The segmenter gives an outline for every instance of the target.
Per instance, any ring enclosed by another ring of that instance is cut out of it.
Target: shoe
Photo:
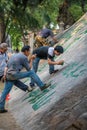
[[[34,89],[30,86],[29,85],[27,91],[30,92]]]
[[[5,109],[1,109],[3,110],[0,110],[0,113],[5,113],[9,111]]]
[[[42,91],[47,88],[52,84],[50,83],[48,84],[46,84],[42,87],[39,89]]]
[[[60,70],[57,69],[52,72],[50,74],[56,73],[56,72]]]

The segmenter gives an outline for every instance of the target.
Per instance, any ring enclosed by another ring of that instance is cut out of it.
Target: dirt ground
[[[6,112],[8,113],[0,114],[0,130],[24,130],[22,129],[21,129],[19,125],[18,125],[13,117],[10,112]]]
[[[15,120],[10,112],[6,112],[8,113],[0,113],[0,130],[24,130],[20,128],[20,127],[16,122],[16,120]],[[0,95],[2,91],[2,90],[4,86],[4,85],[1,81],[0,84]]]

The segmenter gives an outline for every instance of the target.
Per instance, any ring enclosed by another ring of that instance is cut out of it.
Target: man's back
[[[40,35],[44,38],[47,38],[49,36],[53,37],[54,35],[52,31],[50,29],[46,28],[42,30]]]
[[[23,67],[27,69],[27,70],[31,70],[30,69],[27,57],[22,53],[19,53],[12,55],[9,60],[7,65],[8,69],[7,73],[12,73],[10,74],[14,73],[12,74],[17,73],[22,70]]]
[[[49,46],[44,46],[40,47],[34,50],[33,53],[34,54],[38,55],[36,56],[42,59],[47,59],[48,51]]]

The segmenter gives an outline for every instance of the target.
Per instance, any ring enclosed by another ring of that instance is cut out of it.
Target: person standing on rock
[[[30,64],[27,57],[29,56],[30,52],[30,46],[25,46],[22,48],[22,52],[12,55],[8,61],[7,65],[7,69],[5,69],[6,71],[4,73],[5,78],[6,76],[5,86],[0,99],[0,113],[4,113],[8,111],[5,108],[5,101],[6,97],[11,90],[14,84],[15,84],[23,89],[23,84],[22,83],[19,79],[22,79],[28,77],[32,78],[34,81],[39,87],[41,91],[47,88],[51,85],[50,83],[48,84],[43,83],[33,70],[31,70],[32,64],[33,58],[34,60],[34,55],[31,57]],[[20,72],[24,67],[27,71],[23,72]],[[28,87],[26,87],[25,90],[28,90]],[[29,86],[29,91],[31,91],[30,88]],[[20,86],[20,82],[21,84],[22,86]]]
[[[38,41],[41,45],[42,46],[46,44],[47,44],[46,40],[49,36],[52,40],[51,42],[50,40],[50,46],[52,46],[59,41],[57,39],[54,35],[54,34],[51,29],[44,27],[46,28],[42,29],[36,37],[36,39],[35,37],[36,41]]]
[[[49,67],[49,73],[51,74],[56,72],[59,71],[54,69],[54,65],[63,65],[64,61],[65,60],[55,61],[54,60],[55,55],[58,56],[64,52],[64,50],[62,46],[51,47],[47,46],[43,46],[41,47],[40,47],[36,49],[33,51],[33,55],[35,55],[35,59],[33,61],[33,69],[35,72],[36,73],[37,72],[39,63],[41,59],[44,59],[48,61]],[[33,87],[35,86],[34,81],[32,78],[31,81],[30,86]]]

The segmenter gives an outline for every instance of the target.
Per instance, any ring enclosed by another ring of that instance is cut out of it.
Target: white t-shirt
[[[49,55],[53,57],[54,56],[54,52],[53,54],[54,51],[54,48],[53,47],[49,47],[48,52]]]

